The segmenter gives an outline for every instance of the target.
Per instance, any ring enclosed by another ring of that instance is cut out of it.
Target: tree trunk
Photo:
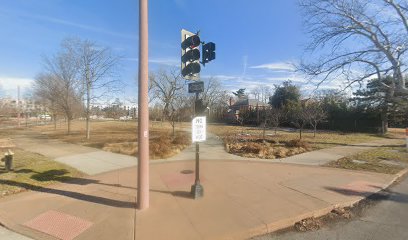
[[[316,137],[317,125],[316,123],[314,126],[314,139]]]
[[[263,130],[263,141],[265,144],[265,139],[266,125],[266,120],[264,121]]]
[[[87,83],[87,94],[86,92],[87,98],[86,115],[86,139],[89,140],[90,138],[90,102],[91,98],[90,93],[90,85],[91,84]]]
[[[302,139],[302,128],[299,129],[300,139]]]
[[[175,128],[174,123],[172,129],[173,133],[173,137],[175,137]]]
[[[383,107],[381,115],[381,131],[382,135],[385,135],[388,131],[388,98],[387,100],[384,107]]]
[[[67,118],[67,129],[68,133],[67,131],[68,135],[70,135],[71,131],[71,119],[69,118]]]
[[[57,119],[55,113],[53,117],[54,123],[54,130],[58,129],[57,128]]]

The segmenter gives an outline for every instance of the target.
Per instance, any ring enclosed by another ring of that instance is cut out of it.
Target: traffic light
[[[182,50],[181,57],[181,73],[184,79],[191,80],[199,80],[199,75],[201,68],[199,60],[200,60],[200,52],[199,47],[201,43],[200,37],[198,35],[183,29],[182,28],[181,35],[181,46]]]
[[[198,99],[196,100],[195,101],[195,115],[198,116],[203,116],[207,115],[205,113],[207,109],[207,105],[204,104],[202,99]]]
[[[216,47],[215,43],[211,42],[208,42],[202,46],[202,61],[203,65],[204,65],[209,62],[215,59],[216,57],[216,52],[215,54]]]

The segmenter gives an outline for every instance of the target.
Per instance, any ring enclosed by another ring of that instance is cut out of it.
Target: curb
[[[309,212],[304,214],[281,220],[270,223],[265,223],[265,226],[261,226],[250,229],[245,234],[247,239],[254,237],[263,235],[292,227],[295,223],[305,219],[315,217],[313,218],[318,218],[328,214],[334,209],[339,208],[351,207],[371,196],[388,188],[395,183],[401,178],[408,174],[408,168],[407,168],[395,174],[394,178],[384,187],[373,193],[364,197],[359,197],[358,199],[347,202],[337,204],[321,209]],[[234,239],[232,238],[221,238],[224,239]]]

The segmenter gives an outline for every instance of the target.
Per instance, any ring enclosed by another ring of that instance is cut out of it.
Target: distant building
[[[260,101],[256,99],[240,99],[236,101],[234,101],[231,97],[230,101],[230,105],[227,114],[225,114],[225,120],[228,122],[233,123],[237,123],[239,118],[239,113],[245,111],[255,111],[257,112],[262,111],[268,108],[269,104]],[[259,122],[259,117],[256,117],[253,121]]]
[[[8,97],[6,98],[0,98],[0,110],[1,108],[0,115],[3,117],[17,117],[18,114],[20,114],[20,117],[35,117],[39,114],[43,114],[47,113],[47,108],[39,104],[34,101],[23,99],[19,101],[17,99],[13,99],[13,98]]]

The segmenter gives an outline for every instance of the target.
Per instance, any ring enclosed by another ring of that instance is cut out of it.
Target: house
[[[237,101],[235,103],[231,97],[230,101],[230,105],[228,111],[225,115],[225,119],[227,122],[234,123],[238,123],[239,121],[239,114],[245,111],[253,111],[257,114],[256,115],[253,119],[248,119],[249,122],[258,123],[259,123],[259,111],[261,111],[267,109],[270,105],[266,103],[260,101],[256,99],[247,99],[249,98],[240,99]]]

